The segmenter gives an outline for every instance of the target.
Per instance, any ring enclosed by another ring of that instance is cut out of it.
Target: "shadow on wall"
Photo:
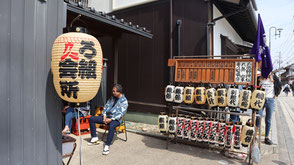
[[[48,144],[48,149],[49,151],[54,150],[58,152],[57,159],[61,160],[62,150],[62,133],[61,135],[62,129],[62,113],[61,115],[62,102],[61,98],[58,95],[54,87],[53,81],[53,77],[52,73],[50,68],[50,70],[47,76],[46,93],[46,114],[49,131],[51,139],[46,139]],[[50,148],[51,144],[54,143],[54,148]]]

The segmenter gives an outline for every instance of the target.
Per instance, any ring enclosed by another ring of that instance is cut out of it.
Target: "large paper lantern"
[[[100,85],[102,74],[103,61],[103,57],[101,47],[99,41],[94,37],[90,35],[83,33],[71,32],[60,35],[55,41],[52,48],[51,67],[53,75],[53,80],[55,88],[58,94],[62,99],[73,103],[77,103],[86,102],[90,100],[95,97]]]

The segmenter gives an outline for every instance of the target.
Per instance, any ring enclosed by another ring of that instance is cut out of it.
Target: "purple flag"
[[[251,54],[255,54],[255,58],[257,62],[262,61],[261,75],[266,78],[267,78],[269,74],[273,69],[273,67],[269,49],[267,45],[266,47],[265,41],[265,37],[266,37],[263,24],[259,13],[258,16],[258,26],[256,39],[252,48],[251,53]]]

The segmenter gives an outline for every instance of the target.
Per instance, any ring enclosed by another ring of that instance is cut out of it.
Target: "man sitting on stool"
[[[107,102],[102,113],[102,116],[92,116],[89,120],[91,135],[92,138],[89,144],[99,144],[100,142],[97,135],[96,130],[96,125],[95,123],[103,124],[107,124],[109,128],[108,133],[107,140],[104,147],[103,154],[106,155],[109,153],[109,147],[112,141],[115,131],[116,127],[119,126],[122,121],[121,119],[124,115],[126,112],[128,106],[128,102],[124,94],[123,93],[123,89],[121,85],[116,83],[113,87],[112,92],[113,95]]]

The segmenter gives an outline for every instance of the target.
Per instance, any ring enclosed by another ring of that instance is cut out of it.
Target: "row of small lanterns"
[[[235,110],[238,106],[242,110],[246,110],[250,108],[254,110],[259,110],[263,107],[265,100],[265,91],[261,88],[256,88],[253,92],[248,88],[244,89],[240,91],[234,84],[227,90],[223,85],[216,89],[210,86],[207,90],[205,87],[189,87],[191,86],[184,87],[180,86],[168,85],[165,89],[165,100],[168,102],[182,103],[183,102],[187,104],[193,104],[195,100],[196,104],[205,104],[207,100],[209,106],[213,109],[217,107],[222,108],[229,107]]]
[[[240,149],[241,145],[244,147],[248,147],[251,142],[252,138],[254,134],[254,128],[253,123],[248,120],[244,126],[241,122],[234,124],[231,122],[226,122],[222,120],[210,119],[205,119],[201,117],[191,117],[188,115],[185,116],[181,114],[177,117],[173,113],[171,116],[167,116],[164,112],[160,112],[162,113],[158,116],[158,126],[161,133],[166,133],[168,132],[172,134],[176,134],[177,137],[197,142],[201,142],[218,145],[222,147],[231,148],[232,146],[236,149]]]

